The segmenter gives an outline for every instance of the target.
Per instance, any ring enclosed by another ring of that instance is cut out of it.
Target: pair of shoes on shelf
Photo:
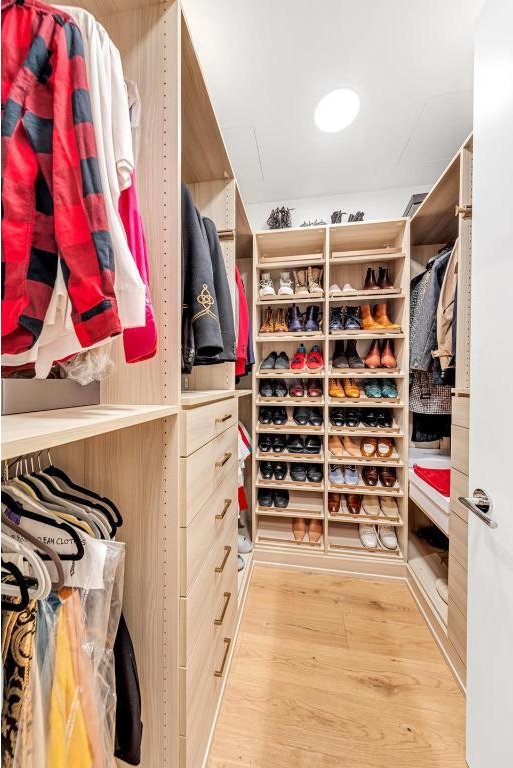
[[[361,471],[362,479],[364,484],[370,487],[376,487],[379,481],[382,487],[387,488],[391,488],[395,486],[397,481],[397,477],[396,468],[387,466],[383,467],[372,466],[368,467],[364,466]]]
[[[272,351],[260,364],[260,370],[290,370],[290,362],[287,354],[283,351],[278,354],[276,351]]]
[[[348,306],[346,307],[332,307],[330,310],[330,314],[329,329],[330,333],[346,330],[360,330],[362,326],[360,315],[360,306]]]
[[[317,407],[311,407],[302,406],[294,408],[293,415],[294,422],[300,426],[305,426],[309,425],[315,427],[323,425],[323,419],[322,410]]]
[[[379,409],[374,410],[370,408],[361,409],[353,408],[342,408],[336,407],[330,409],[330,423],[336,427],[346,427],[355,428],[360,426],[372,428],[391,428],[393,425],[393,419],[391,410],[387,408]]]
[[[259,435],[258,447],[260,452],[265,453],[273,452],[274,453],[283,453],[286,449],[286,435],[282,434],[277,435]]]
[[[261,477],[265,480],[275,479],[278,480],[284,480],[287,474],[287,464],[283,462],[265,461],[260,461],[259,465]]]
[[[322,482],[323,478],[323,469],[322,464],[308,464],[300,462],[301,463],[291,463],[289,469],[291,481],[298,483],[308,482],[317,484]]]
[[[294,305],[286,311],[282,308],[274,310],[268,306],[264,311],[262,323],[259,330],[261,334],[269,333],[302,332],[320,332],[321,316],[320,308],[314,305],[308,306],[305,313],[301,313],[297,305]]]
[[[352,296],[358,293],[357,289],[353,288],[350,283],[345,283],[341,289],[337,283],[333,283],[329,288],[329,292],[331,296]]]
[[[292,285],[292,281],[290,277],[290,272],[285,271],[280,274],[278,293],[277,293],[270,273],[262,273],[259,285],[259,296],[261,300],[271,299],[280,296],[291,296],[295,294]]]
[[[398,397],[398,393],[396,383],[391,379],[375,379],[373,380],[364,380],[363,385],[364,393],[367,398],[376,399],[380,398],[391,399],[395,399]]]
[[[286,509],[289,503],[289,493],[287,489],[259,488],[257,497],[259,506],[265,508],[269,508],[274,506],[279,509]]]
[[[384,497],[355,494],[343,494],[336,492],[328,492],[328,510],[331,515],[344,514],[343,503],[350,514],[364,514],[374,518],[383,517],[393,520],[399,520],[399,512],[397,502],[393,497]]]
[[[393,340],[387,339],[381,341],[374,339],[371,344],[368,353],[364,359],[365,367],[372,369],[386,368],[387,369],[395,369],[397,366],[397,361],[394,352]]]
[[[330,435],[328,441],[328,447],[331,454],[337,458],[343,458],[349,456],[356,458],[372,458],[376,456],[385,459],[393,455],[394,447],[394,441],[388,437],[373,437],[355,438],[349,435],[345,435],[342,437],[335,435]]]
[[[358,485],[359,479],[357,469],[355,465],[329,465],[329,480],[332,485],[336,487],[339,486],[354,486]]]
[[[304,345],[300,344],[292,359],[290,366],[292,370],[301,371],[306,369],[313,370],[322,370],[324,366],[323,356],[319,345],[314,345],[308,353]]]
[[[377,277],[373,268],[368,268],[367,271],[364,283],[363,290],[367,291],[372,290],[378,291],[381,290],[386,290],[395,289],[389,275],[389,269],[385,267],[379,267],[379,271]]]
[[[304,439],[298,435],[289,435],[287,438],[287,450],[289,453],[310,454],[320,454],[322,445],[322,442],[320,437],[316,435],[310,435],[305,437]]]
[[[359,537],[362,544],[365,548],[373,550],[383,548],[393,551],[398,549],[397,537],[394,526],[388,525],[374,525],[367,523],[359,523]]]
[[[261,406],[259,409],[259,414],[258,419],[260,424],[267,425],[272,424],[278,426],[286,424],[288,421],[287,409],[283,407],[275,407]]]
[[[293,379],[289,385],[289,395],[294,398],[301,398],[305,397],[305,391],[307,397],[312,398],[322,397],[323,391],[322,382],[318,379],[307,379],[305,383],[300,379]]]
[[[322,285],[323,268],[309,266],[308,268],[305,268],[294,270],[295,291],[295,295],[304,297],[311,296],[317,296],[321,297],[325,294]]]
[[[270,397],[281,398],[286,397],[288,393],[288,388],[285,380],[275,380],[271,379],[267,380],[264,379],[260,381],[259,388],[259,393],[261,397],[272,398]]]
[[[329,379],[329,396],[338,399],[350,398],[355,399],[360,397],[360,389],[357,382],[351,378],[342,378],[338,379]]]
[[[387,311],[387,304],[384,302],[375,305],[372,311],[370,303],[360,306],[361,326],[364,331],[381,331],[385,330],[394,331],[402,329],[400,325],[391,321],[388,316]]]
[[[316,543],[320,540],[323,530],[322,520],[301,518],[292,518],[292,530],[295,541],[298,543],[302,542],[307,534],[310,543]]]
[[[357,344],[356,340],[352,339],[346,343],[342,340],[337,340],[335,343],[332,362],[332,367],[335,369],[345,369],[349,368],[358,369],[362,369],[366,366],[358,354],[357,349]]]

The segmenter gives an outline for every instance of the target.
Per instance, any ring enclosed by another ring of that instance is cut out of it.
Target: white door
[[[470,768],[513,768],[513,379],[512,348],[513,286],[513,0],[486,0],[477,28],[475,58],[472,292],[470,447],[469,483],[471,493],[479,487],[492,499],[491,517],[498,526],[492,529],[475,514],[469,511],[467,706],[467,760]]]

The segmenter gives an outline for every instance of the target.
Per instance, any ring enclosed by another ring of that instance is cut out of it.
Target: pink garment
[[[149,263],[143,223],[139,210],[135,182],[135,174],[131,173],[131,186],[121,192],[119,203],[119,211],[126,234],[129,247],[143,281],[146,287],[146,321],[144,326],[125,329],[123,333],[123,339],[125,359],[128,364],[152,358],[157,353],[157,331],[151,299],[149,284]]]
[[[237,338],[236,360],[235,369],[235,375],[240,376],[244,376],[248,353],[249,323],[249,310],[244,286],[238,266],[235,266],[235,272],[236,288],[239,298],[239,318]]]

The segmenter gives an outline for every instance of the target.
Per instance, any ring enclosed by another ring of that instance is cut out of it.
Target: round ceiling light
[[[360,99],[358,95],[353,89],[343,88],[332,91],[321,99],[316,108],[314,117],[315,122],[319,129],[325,132],[337,132],[347,127],[355,120],[360,108]]]

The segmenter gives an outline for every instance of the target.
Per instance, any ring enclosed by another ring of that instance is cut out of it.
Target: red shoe
[[[306,349],[302,343],[298,348],[292,359],[290,368],[293,370],[302,370],[305,368],[305,364],[307,356]]]
[[[314,345],[308,355],[306,362],[307,368],[314,370],[321,370],[324,366],[323,356],[319,346],[318,345]]]

